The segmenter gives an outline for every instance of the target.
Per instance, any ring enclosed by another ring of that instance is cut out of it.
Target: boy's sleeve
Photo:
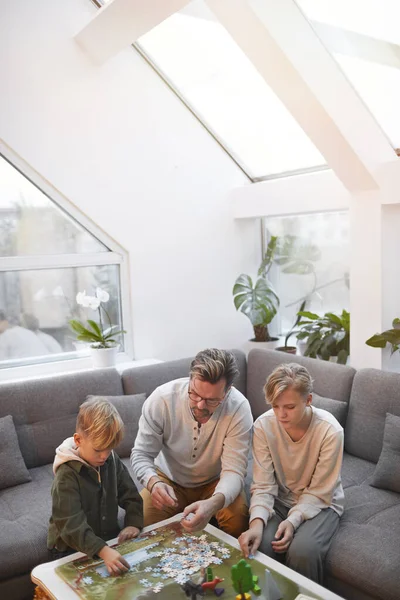
[[[115,455],[117,469],[118,503],[125,511],[125,527],[130,526],[136,527],[139,529],[143,529],[143,501],[137,489],[135,484],[130,475],[126,467],[117,455]]]
[[[98,554],[106,544],[103,539],[97,536],[87,522],[86,516],[82,507],[79,489],[79,485],[75,474],[72,469],[63,469],[61,473],[59,470],[53,483],[52,494],[52,519],[58,531],[60,536],[69,547],[86,554],[91,558]]]

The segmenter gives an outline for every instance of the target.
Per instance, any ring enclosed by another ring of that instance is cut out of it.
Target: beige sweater
[[[343,453],[343,429],[335,418],[327,411],[312,407],[312,418],[308,429],[300,441],[294,442],[277,420],[272,409],[260,416],[254,424],[253,445],[254,465],[251,491],[250,520],[261,518],[265,524],[274,513],[273,509],[275,498],[290,509],[288,519],[296,530],[304,520],[313,518],[323,509],[330,507],[340,516],[343,512],[344,504],[344,495],[341,483],[341,469]]]
[[[157,388],[145,401],[139,423],[139,429],[131,455],[131,463],[137,478],[145,487],[151,477],[156,475],[156,466],[169,478],[183,487],[191,488],[203,485],[220,478],[214,493],[222,493],[225,497],[225,506],[229,506],[243,489],[251,440],[252,418],[249,402],[238,390],[232,387],[227,396],[208,421],[199,427],[190,410],[188,394],[189,378],[182,378],[165,384]]]

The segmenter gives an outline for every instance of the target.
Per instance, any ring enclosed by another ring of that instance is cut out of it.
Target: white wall
[[[228,193],[232,187],[246,183],[246,178],[226,154],[135,51],[130,47],[101,67],[93,66],[72,39],[96,10],[89,0],[12,0],[0,0],[0,138],[79,208],[129,251],[135,356],[167,359],[190,355],[205,346],[231,347],[240,345],[250,336],[251,327],[246,318],[235,312],[230,293],[237,274],[259,263],[260,241],[258,221],[234,222]]]

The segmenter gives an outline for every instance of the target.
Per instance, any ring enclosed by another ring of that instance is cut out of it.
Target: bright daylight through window
[[[395,148],[400,148],[400,121],[398,117],[398,109],[400,102],[400,0],[325,0],[296,0],[316,32],[337,62],[346,76],[371,112]]]
[[[86,294],[94,294],[97,287],[107,291],[111,297],[106,307],[112,323],[123,329],[121,309],[120,270],[121,256],[113,252],[72,218],[9,162],[0,155],[0,368],[85,356],[88,352],[88,344],[77,341],[68,324],[71,319],[79,319],[85,321],[88,317],[96,320],[95,311],[89,316],[86,309],[76,303],[77,293],[86,290]],[[123,349],[123,341],[121,336],[118,341]]]
[[[341,211],[265,218],[266,243],[273,236],[279,237],[273,267],[270,272],[270,279],[280,300],[279,321],[276,325],[276,332],[285,334],[292,328],[301,305],[305,301],[304,310],[322,315],[326,312],[341,313],[343,309],[349,310],[349,270],[350,259],[349,232],[349,215],[347,211]]]

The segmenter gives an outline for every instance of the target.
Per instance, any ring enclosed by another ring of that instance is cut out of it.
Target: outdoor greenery
[[[385,348],[388,343],[391,347],[391,354],[392,354],[400,349],[400,318],[395,318],[392,323],[392,329],[386,330],[379,334],[374,335],[366,341],[366,344],[372,347],[381,348]]]
[[[297,335],[298,340],[306,340],[306,347],[303,355],[314,358],[318,357],[324,360],[329,360],[330,357],[337,357],[338,364],[346,364],[350,349],[350,313],[343,309],[341,316],[328,312],[323,316],[313,313],[305,311],[299,311],[298,315],[303,319],[298,324],[300,331]]]

